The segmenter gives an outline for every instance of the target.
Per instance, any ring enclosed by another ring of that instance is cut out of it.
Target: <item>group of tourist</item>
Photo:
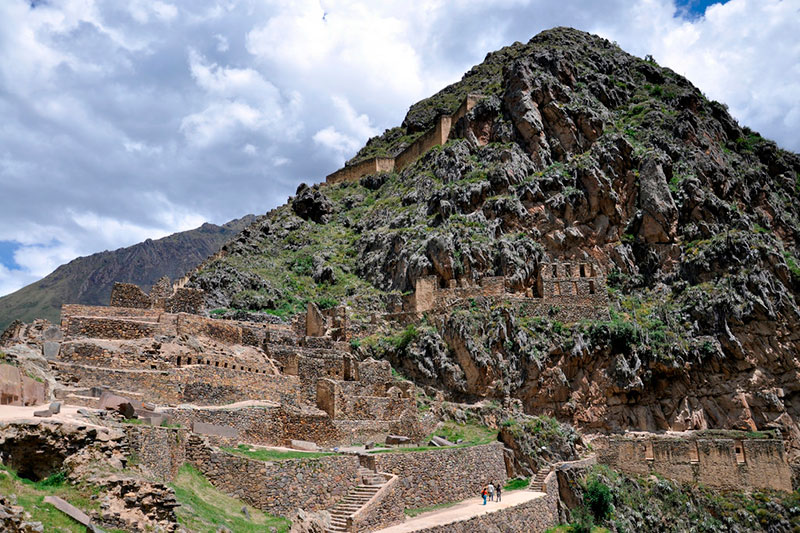
[[[489,501],[493,501],[500,502],[502,493],[502,486],[499,484],[494,484],[490,482],[484,486],[481,492],[483,499],[483,505],[487,505],[487,497]]]

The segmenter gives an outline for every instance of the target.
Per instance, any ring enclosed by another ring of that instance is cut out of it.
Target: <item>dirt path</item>
[[[464,520],[516,506],[537,498],[544,497],[545,493],[526,490],[518,490],[502,494],[502,502],[488,502],[484,507],[482,497],[465,500],[453,506],[441,510],[424,513],[401,524],[376,531],[375,533],[409,533],[430,527],[444,525]]]

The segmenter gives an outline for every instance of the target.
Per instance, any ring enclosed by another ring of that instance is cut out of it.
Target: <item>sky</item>
[[[520,0],[342,1],[298,0],[1,0],[0,11],[0,296],[41,278],[70,259],[197,227],[206,221],[220,224],[249,213],[261,214],[286,201],[300,182],[318,183],[352,157],[368,138],[400,124],[409,106],[457,80],[489,52],[556,26],[570,26],[614,40],[625,50],[641,57],[647,54],[693,81],[708,97],[726,103],[735,118],[788,149],[800,152],[800,0],[603,0]]]

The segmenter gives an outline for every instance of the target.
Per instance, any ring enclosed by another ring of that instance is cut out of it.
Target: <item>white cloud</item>
[[[709,97],[727,104],[732,114],[744,125],[748,125],[795,151],[800,150],[800,139],[796,134],[800,126],[800,57],[800,0],[732,0],[724,4],[714,4],[707,9],[704,16],[691,21],[673,18],[671,3],[650,1],[641,3],[633,25],[626,19],[600,28],[607,37],[616,39],[624,49],[640,55],[651,53],[661,65],[669,67],[688,78]]]
[[[220,34],[215,34],[214,36],[217,41],[217,45],[216,47],[217,51],[221,52],[225,52],[229,50],[229,43],[228,39],[224,36]]]

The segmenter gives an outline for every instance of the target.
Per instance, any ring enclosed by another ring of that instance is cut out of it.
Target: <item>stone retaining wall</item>
[[[153,337],[157,335],[168,334],[160,324],[124,318],[107,318],[71,316],[68,321],[65,335],[69,338],[123,339],[129,340]]]
[[[479,495],[481,488],[489,482],[504,484],[507,478],[502,442],[485,445],[459,448],[446,448],[431,451],[398,453],[400,452],[374,454],[377,471],[394,474],[400,477],[401,500],[405,508],[416,508],[461,500]]]
[[[9,405],[26,406],[39,405],[45,402],[47,394],[45,383],[39,382],[20,372],[19,368],[15,366],[6,364],[0,364],[0,405]]]
[[[686,483],[698,483],[711,487],[729,490],[768,489],[786,491],[792,491],[791,470],[785,457],[783,441],[778,439],[747,439],[744,433],[741,438],[706,438],[689,435],[685,438],[671,438],[667,437],[641,438],[612,437],[596,439],[598,462],[608,465],[615,469],[632,474],[645,475],[656,473],[673,480]]]
[[[180,467],[186,462],[185,444],[189,434],[186,429],[170,428],[136,425],[126,425],[125,431],[132,456],[135,462],[144,467],[162,482],[170,482],[174,480]]]
[[[187,460],[196,466],[216,488],[271,514],[289,516],[298,508],[315,511],[329,508],[345,496],[350,489],[359,483],[359,461],[356,455],[341,455],[322,457],[314,459],[296,459],[268,462],[254,460],[230,454],[208,446],[203,440],[193,435],[188,439],[186,450]]]
[[[166,404],[193,403],[200,405],[222,405],[244,400],[260,400],[289,403],[295,406],[300,400],[300,384],[296,377],[286,376],[257,375],[227,368],[199,365],[163,370],[136,370],[103,368],[69,363],[53,362],[63,379],[81,387],[105,386],[118,390],[140,391],[149,401]]]

